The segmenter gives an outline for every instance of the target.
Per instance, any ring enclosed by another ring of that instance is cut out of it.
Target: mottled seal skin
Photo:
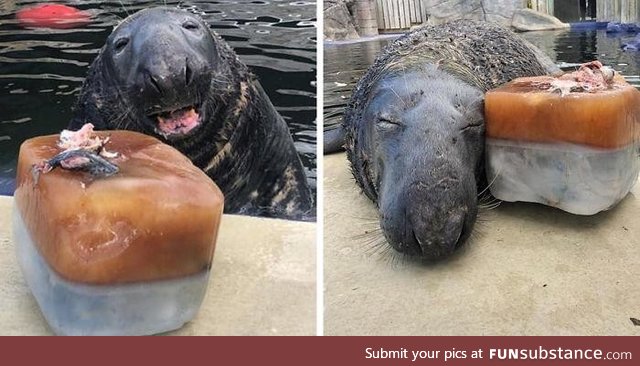
[[[553,63],[536,48],[509,31],[488,23],[462,20],[434,27],[428,26],[404,35],[385,48],[356,86],[345,112],[342,126],[346,135],[345,146],[355,179],[368,197],[377,204],[382,231],[390,245],[399,252],[431,261],[448,257],[467,240],[474,226],[478,211],[478,193],[487,185],[484,170],[484,129],[483,108],[484,92],[517,77],[554,73],[559,71]]]
[[[229,47],[199,16],[177,8],[160,7],[143,10],[129,17],[116,27],[90,68],[75,108],[69,129],[77,129],[87,122],[93,123],[97,129],[127,129],[152,135],[173,146],[187,156],[213,179],[225,194],[225,212],[293,219],[313,219],[311,195],[300,160],[285,122],[275,109],[256,78]],[[160,128],[158,115],[170,111],[185,109],[193,108],[198,116],[198,124],[194,129],[168,134]]]

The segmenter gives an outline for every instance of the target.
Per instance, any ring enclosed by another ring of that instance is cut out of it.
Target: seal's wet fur
[[[344,115],[342,127],[345,133],[345,147],[355,180],[367,196],[378,205],[381,226],[389,243],[398,251],[430,260],[438,260],[449,256],[467,240],[475,222],[478,206],[478,193],[487,185],[484,170],[484,140],[483,93],[517,77],[541,75],[558,72],[558,68],[536,48],[504,28],[490,23],[462,20],[441,25],[420,28],[399,38],[384,49],[356,86]]]
[[[296,219],[314,218],[311,195],[300,160],[285,122],[275,109],[256,78],[238,58],[231,48],[198,16],[180,9],[161,7],[141,11],[125,19],[113,32],[90,68],[75,108],[70,128],[77,129],[87,122],[93,123],[97,129],[127,129],[154,135],[178,149],[209,175],[225,194],[225,212]],[[147,121],[145,114],[157,105],[187,98],[203,105],[204,122],[186,138],[179,139],[165,138]],[[141,51],[127,56],[129,60],[116,61],[114,55],[125,47],[137,47],[155,54],[147,55]],[[176,71],[180,88],[165,79],[165,75],[143,75],[154,69]],[[150,58],[140,69],[127,70],[121,81],[114,75],[117,62],[137,68],[143,58]],[[191,35],[197,27],[197,38]],[[142,47],[138,45],[142,42],[150,43]],[[156,100],[150,98],[155,94],[159,94]]]

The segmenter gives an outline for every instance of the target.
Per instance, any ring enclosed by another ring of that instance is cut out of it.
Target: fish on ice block
[[[178,151],[152,137],[128,131],[96,132],[83,128],[84,136],[52,135],[33,138],[24,142],[20,148],[15,196],[14,223],[14,238],[20,265],[30,288],[51,328],[58,334],[79,335],[138,335],[159,333],[179,328],[194,317],[205,295],[224,201],[221,191],[206,175]]]
[[[491,192],[496,198],[506,201],[536,202],[555,207],[574,214],[591,215],[612,207],[625,197],[637,180],[640,167],[638,152],[640,113],[640,92],[611,69],[595,61],[581,65],[579,70],[556,77],[546,76],[519,78],[486,93],[485,100],[486,143],[486,170]]]

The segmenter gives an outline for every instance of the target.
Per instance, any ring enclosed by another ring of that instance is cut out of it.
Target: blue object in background
[[[606,32],[609,33],[620,33],[625,32],[632,33],[636,33],[640,31],[640,27],[637,25],[633,23],[625,23],[611,22],[607,24],[606,28]]]
[[[15,179],[12,178],[0,177],[0,195],[8,196],[12,196],[14,194],[15,188]]]
[[[576,31],[585,30],[589,30],[601,28],[606,28],[608,23],[607,22],[585,21],[580,21],[582,22],[578,22],[570,23],[570,26],[571,30]]]
[[[640,50],[640,35],[637,35],[635,38],[630,41],[626,42],[623,42],[621,48],[625,51],[636,51]]]

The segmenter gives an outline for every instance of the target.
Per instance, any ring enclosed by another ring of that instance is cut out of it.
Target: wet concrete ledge
[[[459,253],[449,260],[435,265],[413,263],[394,256],[382,240],[375,207],[358,189],[349,171],[345,153],[324,156],[324,197],[325,335],[640,335],[640,326],[635,326],[629,318],[640,318],[640,184],[636,184],[629,195],[614,209],[592,216],[578,216],[540,205],[523,203],[503,203],[500,207],[481,216],[470,243]]]
[[[170,335],[315,335],[316,329],[316,266],[316,224],[310,223],[231,215],[224,215],[222,221],[206,297],[195,319]],[[12,239],[11,216],[13,197],[0,197],[0,335],[48,335],[52,334],[25,282],[18,266]]]

